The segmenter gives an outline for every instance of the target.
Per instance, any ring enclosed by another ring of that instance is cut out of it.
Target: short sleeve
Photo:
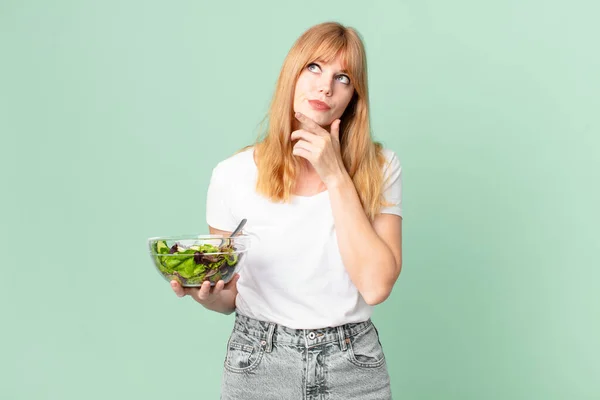
[[[384,169],[384,183],[383,181],[384,188],[383,193],[385,202],[392,205],[382,207],[380,213],[394,214],[402,217],[402,167],[399,159],[393,151],[385,149],[388,162]]]
[[[222,164],[219,164],[213,169],[207,193],[206,206],[206,221],[208,225],[216,229],[231,232],[236,228],[237,224],[233,215],[230,203],[231,197],[227,188],[232,186],[223,173]]]

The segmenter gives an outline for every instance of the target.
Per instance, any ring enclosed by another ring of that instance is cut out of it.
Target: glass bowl
[[[233,277],[243,266],[246,253],[250,248],[253,235],[243,233],[227,239],[220,235],[185,235],[148,238],[148,245],[153,263],[159,273],[167,281],[176,280],[184,287],[200,287],[204,281],[209,281],[213,287],[220,279],[226,283],[230,281]]]

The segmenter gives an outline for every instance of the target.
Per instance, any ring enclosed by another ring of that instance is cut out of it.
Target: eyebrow
[[[321,59],[318,59],[314,61],[314,62],[322,64],[326,64],[326,62],[325,61]],[[348,75],[349,73],[350,72],[345,69],[341,69],[343,70],[338,71],[338,73],[342,73]]]

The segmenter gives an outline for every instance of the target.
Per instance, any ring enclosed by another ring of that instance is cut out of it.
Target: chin
[[[321,112],[310,109],[301,109],[300,112],[313,120],[318,124],[321,126],[330,126],[333,121],[328,113]]]

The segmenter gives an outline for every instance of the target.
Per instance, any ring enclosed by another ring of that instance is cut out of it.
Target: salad
[[[222,279],[227,282],[231,277],[240,258],[235,247],[230,244],[226,244],[221,246],[215,246],[210,244],[194,245],[186,247],[178,242],[169,248],[165,240],[159,240],[153,246],[156,260],[156,264],[159,269],[168,280],[175,280],[184,286],[199,286],[206,280],[215,283]]]

